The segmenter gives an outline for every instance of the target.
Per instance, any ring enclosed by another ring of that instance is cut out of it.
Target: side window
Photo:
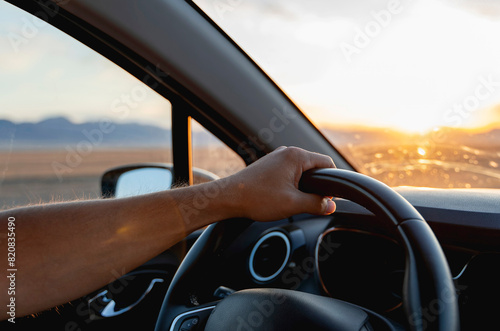
[[[207,170],[221,177],[226,177],[231,175],[244,168],[245,164],[241,157],[196,121],[192,120],[191,126],[192,130],[192,151],[193,167]]]
[[[171,149],[171,103],[148,87],[142,82],[89,48],[49,25],[5,2],[0,2],[0,33],[7,38],[0,38],[0,209],[56,201],[96,198],[100,196],[100,177],[107,169],[124,164],[143,162],[172,162]]]

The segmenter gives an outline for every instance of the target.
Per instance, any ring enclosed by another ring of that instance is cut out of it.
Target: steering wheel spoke
[[[214,304],[208,304],[210,305],[201,306],[189,309],[185,311],[178,314],[173,320],[170,326],[169,331],[191,331],[204,330],[206,324],[210,315],[217,305]]]

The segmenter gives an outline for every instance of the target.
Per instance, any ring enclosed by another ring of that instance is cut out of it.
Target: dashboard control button
[[[186,319],[182,324],[180,328],[180,331],[192,331],[197,330],[197,327],[199,322],[199,318],[198,317],[194,317],[192,318]]]

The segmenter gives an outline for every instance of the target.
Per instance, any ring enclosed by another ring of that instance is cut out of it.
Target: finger
[[[313,168],[335,168],[335,165],[333,161],[329,156],[322,154],[312,152],[296,147],[292,146],[287,148],[286,155],[295,162],[298,162],[302,167],[302,172]],[[283,150],[280,146],[279,150]]]
[[[306,213],[318,215],[328,215],[333,213],[336,209],[336,205],[334,201],[327,197],[323,197],[315,194],[311,194],[301,193],[300,196],[300,210],[296,213]]]
[[[276,152],[287,148],[287,146],[281,146],[277,148],[272,152]]]
[[[303,172],[304,171],[315,168],[335,168],[335,165],[331,157],[322,154],[310,152],[308,152],[308,162],[305,163],[305,167],[303,168]]]
[[[325,209],[325,214],[331,214],[335,212],[336,208],[336,204],[333,200],[332,198],[328,197],[324,199],[326,201],[327,205],[327,207]]]

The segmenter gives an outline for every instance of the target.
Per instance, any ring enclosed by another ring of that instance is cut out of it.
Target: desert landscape
[[[500,130],[496,129],[482,132],[474,132],[445,128],[425,134],[404,134],[400,132],[389,130],[325,130],[326,136],[337,142],[336,146],[347,159],[358,171],[375,178],[393,187],[398,186],[414,186],[440,188],[500,188]]]
[[[171,146],[170,131],[149,125],[129,124],[116,124],[116,129],[109,134],[96,134],[97,123],[74,124],[63,118],[55,118],[36,123],[16,124],[0,119],[0,210],[21,206],[50,202],[100,198],[100,180],[103,173],[111,168],[128,164],[153,162],[172,163],[171,150],[167,146]],[[438,132],[416,135],[402,133],[397,131],[368,128],[328,128],[321,129],[325,135],[357,170],[382,181],[391,186],[417,186],[441,188],[500,188],[500,128],[477,132],[441,128]],[[210,171],[221,177],[233,174],[244,167],[243,161],[231,150],[206,131],[193,131],[193,166]]]

